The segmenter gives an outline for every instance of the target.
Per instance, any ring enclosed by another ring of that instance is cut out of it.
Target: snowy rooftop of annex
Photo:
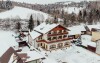
[[[26,53],[29,58],[26,58],[28,59],[24,62],[27,62],[39,59],[43,58],[44,56],[39,53],[40,52],[34,51],[29,51],[25,52],[21,52],[17,53],[20,54]]]
[[[14,36],[11,34],[15,34],[13,32],[9,31],[0,31],[0,48],[3,48],[1,49],[0,50],[0,55],[1,57],[3,53],[4,54],[7,50],[9,47],[18,46],[18,44],[15,40]]]
[[[82,45],[87,47],[89,45],[95,47],[96,47],[96,43],[91,41],[91,38],[93,38],[89,35],[83,35],[81,36],[82,44]]]
[[[90,30],[93,28],[100,29],[100,25],[98,24],[96,25],[87,25],[87,26],[89,29]]]
[[[86,31],[85,27],[83,25],[80,25],[76,26],[69,27],[67,28],[71,31],[69,31],[69,35],[81,34],[81,31]]]
[[[29,32],[32,38],[33,39],[34,39],[40,36],[41,34],[33,30],[32,32]]]
[[[51,30],[60,24],[48,24],[50,23],[46,24],[46,22],[43,23],[33,29],[44,34]]]

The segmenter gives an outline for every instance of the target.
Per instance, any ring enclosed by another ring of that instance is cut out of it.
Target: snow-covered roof
[[[0,48],[3,48],[1,49],[0,50],[0,55],[1,57],[3,53],[4,55],[4,53],[9,47],[18,46],[18,44],[15,40],[14,36],[12,34],[14,33],[10,31],[9,32],[5,31],[0,31]]]
[[[33,29],[44,34],[51,30],[59,25],[60,24],[53,24],[55,23],[51,24],[48,23],[47,25],[46,22],[43,23]]]
[[[29,32],[32,38],[33,39],[34,39],[40,36],[41,34],[33,30],[32,32]]]
[[[96,43],[91,41],[91,37],[92,38],[90,35],[82,35],[81,37],[82,45],[87,47],[89,45],[95,47],[96,47]]]
[[[88,29],[89,27],[90,32],[92,28],[99,29],[100,29],[100,25],[87,25]]]
[[[15,19],[19,18],[24,19],[29,19],[31,14],[32,14],[32,15],[34,18],[34,20],[37,20],[37,17],[40,21],[43,20],[43,21],[47,19],[49,15],[40,11],[38,11],[26,8],[22,7],[15,6],[13,9],[3,12],[0,13],[0,18],[2,19],[6,18],[10,18],[14,19],[15,17]],[[23,13],[23,11],[24,11],[24,12]]]
[[[68,27],[68,28],[70,31],[69,30],[69,35],[81,34],[81,31],[86,31],[85,27],[83,25],[79,25],[79,26]]]
[[[39,53],[40,52],[34,51],[29,51],[25,52],[19,52],[19,54],[21,54],[26,53],[29,58],[26,58],[28,59],[24,62],[27,62],[39,59],[43,58],[44,56]]]

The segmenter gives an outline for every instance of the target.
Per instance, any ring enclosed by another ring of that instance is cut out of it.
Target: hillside
[[[49,4],[57,2],[70,1],[76,2],[83,1],[85,0],[10,0],[13,1],[24,3],[22,2],[26,3],[35,4],[37,3],[38,4]],[[95,1],[93,0],[86,0],[89,1]]]
[[[15,6],[14,8],[8,11],[2,12],[0,14],[0,19],[11,18],[18,18],[25,19],[29,19],[30,15],[32,14],[35,20],[38,18],[40,20],[46,20],[48,18],[48,14],[38,11],[33,10],[26,8]]]

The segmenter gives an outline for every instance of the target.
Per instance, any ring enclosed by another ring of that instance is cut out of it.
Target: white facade
[[[100,40],[98,40],[96,44],[96,53],[100,55]]]

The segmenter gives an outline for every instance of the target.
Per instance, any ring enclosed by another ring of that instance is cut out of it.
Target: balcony
[[[62,33],[58,33],[48,34],[48,36],[54,36],[61,35],[68,34],[68,32],[64,32]]]

